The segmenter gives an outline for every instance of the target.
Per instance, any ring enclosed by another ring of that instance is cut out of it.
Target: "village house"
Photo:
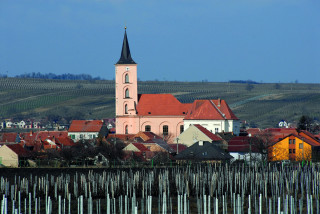
[[[237,136],[240,131],[239,119],[234,115],[224,100],[197,100],[192,103],[182,103],[176,99],[172,94],[138,94],[137,75],[137,63],[132,59],[126,32],[125,31],[121,54],[120,58],[115,66],[116,104],[116,134],[121,134],[130,135],[138,133],[140,131],[153,132],[157,135],[165,137],[168,142],[171,142],[187,128],[192,124],[199,124],[205,127],[213,133],[225,131],[226,132],[232,132]]]
[[[84,140],[93,139],[97,138],[101,129],[103,125],[103,121],[101,120],[73,120],[68,131],[68,136],[75,142],[80,140]]]
[[[191,124],[188,128],[175,139],[175,143],[182,144],[188,146],[188,147],[193,145],[195,142],[202,141],[213,142],[217,144],[221,144],[222,144],[223,139],[218,136],[214,134],[210,131],[204,127],[198,124]],[[224,145],[220,145],[222,149]],[[224,146],[225,148],[228,145],[226,144]]]
[[[315,138],[312,134],[306,131],[301,131],[296,133],[292,133],[282,138],[279,138],[275,143],[271,144],[268,150],[268,155],[269,161],[274,161],[289,160],[293,161],[312,160],[312,152],[313,148],[320,146],[320,144],[319,140]]]
[[[12,144],[8,145],[4,145],[0,146],[0,166],[2,165],[8,167],[18,167],[19,165],[19,161],[23,160],[24,159],[28,156],[28,152],[24,149],[22,145],[18,144]]]

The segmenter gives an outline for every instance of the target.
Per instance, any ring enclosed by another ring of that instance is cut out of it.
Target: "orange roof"
[[[171,94],[142,94],[140,95],[139,96],[139,101],[137,107],[138,116],[139,115],[167,115],[165,116],[172,115],[179,115],[184,116],[187,112],[191,105],[192,104],[184,104],[179,101]]]
[[[70,126],[69,131],[70,132],[98,132],[100,131],[103,124],[104,123],[100,120],[73,120]]]
[[[141,143],[132,143],[132,145],[133,145],[141,152],[145,152],[150,151],[148,148]]]
[[[72,146],[76,145],[73,141],[73,140],[68,137],[58,137],[60,138],[56,138],[56,145],[57,143],[60,147],[65,146]]]
[[[197,128],[208,137],[212,140],[215,141],[222,141],[222,138],[219,137],[208,130],[202,126],[198,124],[193,125]]]
[[[152,139],[162,139],[161,137],[157,135],[152,132],[145,132],[141,131],[137,133],[134,137],[135,138],[139,137],[144,141],[146,141]]]
[[[224,100],[195,100],[192,104],[191,108],[188,112],[188,113],[184,119],[189,120],[226,120],[224,119],[238,120],[238,119],[233,113],[227,104]]]

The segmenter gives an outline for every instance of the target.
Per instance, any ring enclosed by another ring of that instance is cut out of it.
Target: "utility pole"
[[[179,138],[176,138],[177,144],[177,153],[175,154],[179,154],[178,147],[178,142]]]

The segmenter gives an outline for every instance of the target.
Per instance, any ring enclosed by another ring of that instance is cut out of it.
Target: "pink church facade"
[[[135,134],[141,131],[150,131],[162,137],[166,137],[168,141],[172,141],[184,131],[184,120],[192,108],[192,103],[183,104],[170,94],[142,94],[138,95],[137,70],[137,65],[134,61],[131,56],[127,35],[125,31],[121,55],[119,60],[115,65],[115,88],[116,104],[115,102],[116,110],[116,134]],[[198,118],[190,118],[194,120]],[[233,117],[237,120],[239,118]]]

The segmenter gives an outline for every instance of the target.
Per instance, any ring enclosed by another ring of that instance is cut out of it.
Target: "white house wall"
[[[100,132],[69,132],[68,135],[74,142],[79,140],[82,139],[86,140],[91,139],[97,138],[99,133]]]
[[[191,125],[198,124],[202,126],[207,129],[213,133],[222,132],[232,132],[236,135],[239,135],[240,129],[240,124],[238,120],[184,120],[184,129],[186,130]]]

